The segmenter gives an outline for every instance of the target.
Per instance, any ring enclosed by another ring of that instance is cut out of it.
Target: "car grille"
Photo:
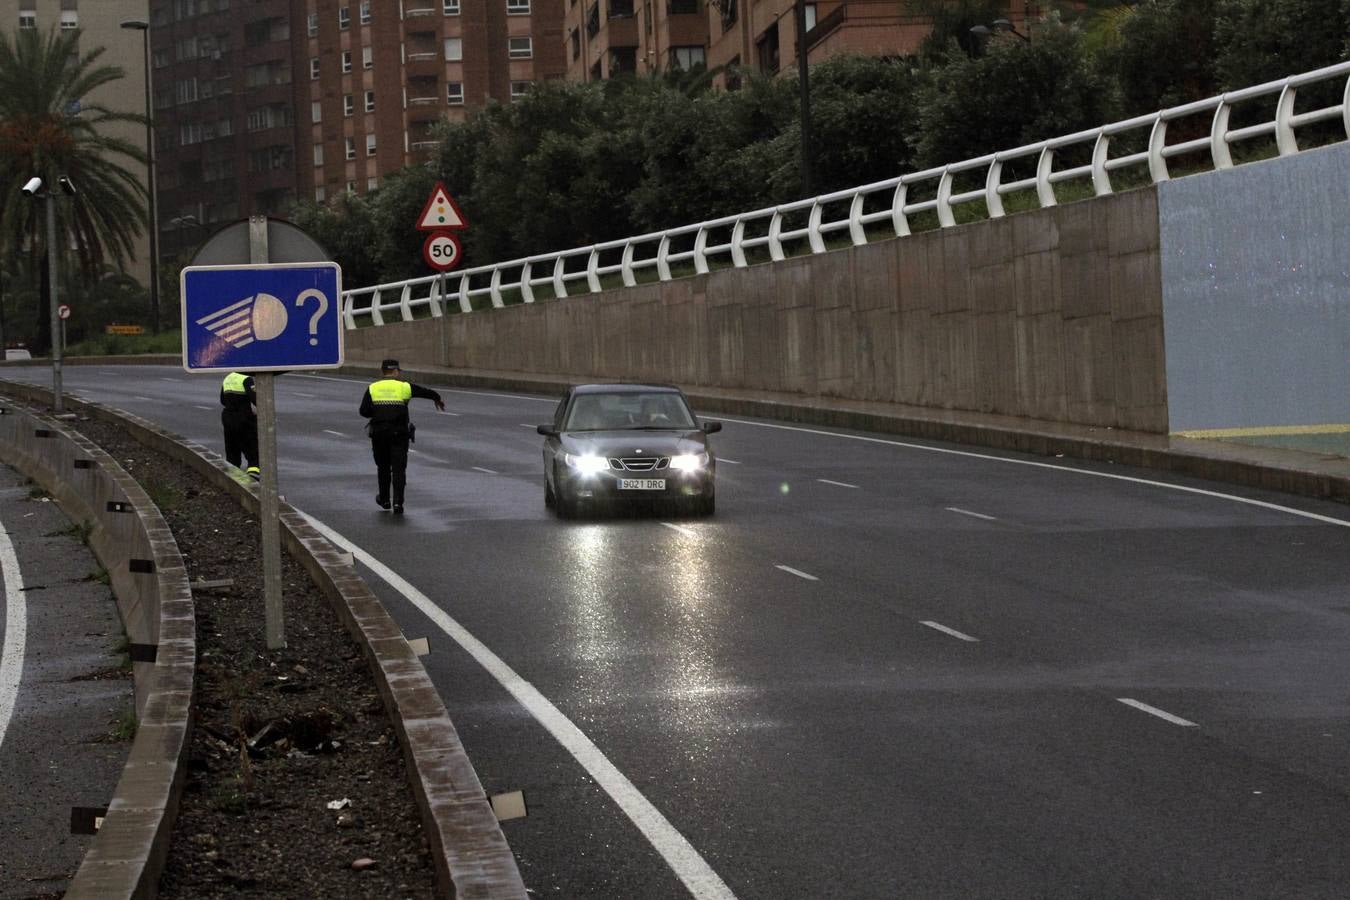
[[[656,458],[652,457],[636,457],[634,458],[609,458],[610,469],[622,471],[646,471],[661,470],[667,468],[669,464],[669,457]]]

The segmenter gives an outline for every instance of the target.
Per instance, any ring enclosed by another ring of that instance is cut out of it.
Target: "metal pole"
[[[146,132],[148,165],[149,241],[151,271],[149,283],[152,335],[160,332],[160,296],[159,285],[160,271],[156,173],[156,155],[153,124],[153,113],[151,80],[152,62],[149,26],[144,29],[146,110],[147,122]]]
[[[811,164],[812,153],[809,73],[808,68],[805,19],[805,0],[796,0],[794,6],[800,93],[801,145],[800,151],[801,185],[802,197],[813,196]]]
[[[54,411],[59,415],[65,412],[62,388],[62,345],[58,305],[56,220],[55,222],[56,185],[52,184],[47,188],[46,205],[46,217],[51,345],[51,354],[53,381]]]
[[[255,392],[257,396],[261,477],[259,494],[265,600],[266,645],[270,651],[286,647],[284,624],[280,550],[274,376],[271,372],[255,374]],[[250,264],[267,264],[269,260],[267,218],[262,216],[251,216],[249,220]]]

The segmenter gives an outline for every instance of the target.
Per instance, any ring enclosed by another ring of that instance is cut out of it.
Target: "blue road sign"
[[[341,272],[336,263],[287,264],[186,267],[181,273],[183,365],[188,372],[256,372],[335,368],[343,364],[343,330],[340,312]]]

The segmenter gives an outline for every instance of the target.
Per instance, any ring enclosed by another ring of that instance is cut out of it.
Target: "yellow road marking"
[[[1340,434],[1350,433],[1350,424],[1324,424],[1320,425],[1274,426],[1221,429],[1196,430],[1173,432],[1174,436],[1192,438],[1264,437],[1270,436]]]

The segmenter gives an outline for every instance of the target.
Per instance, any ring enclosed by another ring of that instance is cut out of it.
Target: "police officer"
[[[411,398],[431,399],[438,410],[444,410],[445,406],[438,392],[402,379],[398,359],[384,359],[381,365],[381,378],[369,386],[363,397],[359,411],[362,416],[370,420],[366,427],[377,469],[378,491],[376,502],[381,508],[393,510],[394,514],[401,515],[404,510],[404,494],[409,443],[413,440],[415,429],[409,418],[408,409]]]
[[[222,408],[221,419],[224,432],[225,456],[229,464],[240,467],[241,455],[247,459],[247,474],[256,480],[260,478],[257,425],[255,384],[252,376],[232,371],[224,379],[220,394]]]

